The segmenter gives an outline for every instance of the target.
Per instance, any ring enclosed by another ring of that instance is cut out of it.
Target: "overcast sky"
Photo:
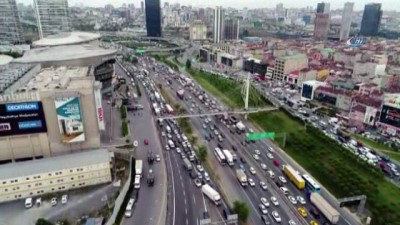
[[[254,0],[205,0],[201,1],[191,0],[172,0],[169,3],[193,4],[191,5],[195,6],[207,7],[208,6],[212,7],[217,5],[234,7],[240,9],[244,7],[253,8],[273,8],[279,3],[283,3],[286,8],[294,7],[298,8],[308,6],[312,6],[316,8],[318,2],[322,2],[322,0]],[[133,2],[136,7],[140,7],[140,0],[69,0],[69,5],[73,6],[82,2],[83,2],[85,6],[89,6],[102,7],[107,4],[112,4],[116,7],[120,6],[124,3],[128,4]],[[365,4],[373,2],[382,3],[383,10],[400,10],[400,0],[354,0],[351,2],[355,2],[355,10],[362,10]],[[343,8],[344,3],[350,0],[332,0],[325,2],[330,2],[331,6],[331,9]],[[17,2],[21,2],[27,4],[32,4],[34,0],[17,0]],[[165,1],[161,0],[161,4],[163,5]]]

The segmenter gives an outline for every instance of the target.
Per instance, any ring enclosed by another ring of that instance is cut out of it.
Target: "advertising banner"
[[[100,130],[105,130],[104,116],[103,112],[102,101],[100,89],[96,89],[94,93],[96,109],[98,125]]]
[[[383,105],[379,121],[382,123],[387,124],[393,126],[397,128],[400,128],[400,109],[391,106],[385,105]]]
[[[13,135],[17,135],[37,133],[42,133],[47,132],[45,118],[41,102],[33,101],[35,102],[22,102],[16,103],[0,104],[0,137]]]
[[[58,122],[60,130],[60,134],[62,135],[62,142],[66,143],[70,143],[79,142],[85,141],[84,129],[81,112],[80,105],[80,101],[79,97],[67,97],[63,98],[55,98],[55,104]]]

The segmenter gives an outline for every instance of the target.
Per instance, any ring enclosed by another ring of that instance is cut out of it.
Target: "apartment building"
[[[112,181],[111,170],[112,154],[106,149],[95,150],[72,154],[17,163],[0,165],[0,203],[30,197],[73,189],[110,182]]]
[[[303,54],[294,54],[296,55],[292,55],[276,58],[275,61],[275,70],[273,76],[273,80],[282,81],[284,80],[285,76],[294,71],[303,69],[308,68],[308,58]]]

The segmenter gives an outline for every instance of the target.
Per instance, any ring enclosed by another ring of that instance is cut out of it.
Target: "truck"
[[[242,186],[247,186],[247,177],[243,170],[239,169],[237,169],[236,172],[236,176],[239,181],[240,182]]]
[[[142,176],[143,162],[142,160],[136,160],[135,167],[135,174],[141,176]]]
[[[185,158],[183,159],[184,165],[184,167],[189,171],[193,170],[192,169],[192,165],[190,161],[188,160],[190,159]]]
[[[184,97],[184,90],[182,89],[180,90],[179,90],[176,92],[178,97],[181,99],[185,98]]]
[[[154,94],[157,101],[161,100],[160,99],[160,94],[157,92],[154,93]]]
[[[171,114],[174,112],[173,108],[168,104],[165,105],[165,106],[168,113]]]
[[[331,224],[336,224],[338,221],[340,216],[339,212],[330,205],[319,193],[313,192],[310,195],[310,200],[313,205],[326,217]]]
[[[225,155],[226,159],[227,162],[229,166],[233,166],[234,165],[233,161],[233,157],[230,151],[228,150],[223,150],[223,154]]]
[[[292,181],[295,186],[299,189],[304,189],[305,186],[305,182],[303,178],[289,165],[283,165],[283,173],[288,177],[290,181]]]
[[[208,197],[215,205],[219,205],[221,202],[221,197],[219,193],[208,184],[206,184],[202,186],[202,193]]]
[[[148,158],[148,163],[151,164],[153,163],[155,158],[151,150],[149,150],[148,152],[148,156],[147,160]]]
[[[244,124],[240,121],[236,123],[236,125],[237,131],[241,133],[245,132],[245,128],[246,128]]]

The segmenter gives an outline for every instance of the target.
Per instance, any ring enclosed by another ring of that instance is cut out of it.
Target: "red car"
[[[149,143],[147,139],[144,139],[144,144],[146,145],[150,144]]]
[[[277,167],[279,167],[279,163],[275,158],[273,161],[273,164]]]

